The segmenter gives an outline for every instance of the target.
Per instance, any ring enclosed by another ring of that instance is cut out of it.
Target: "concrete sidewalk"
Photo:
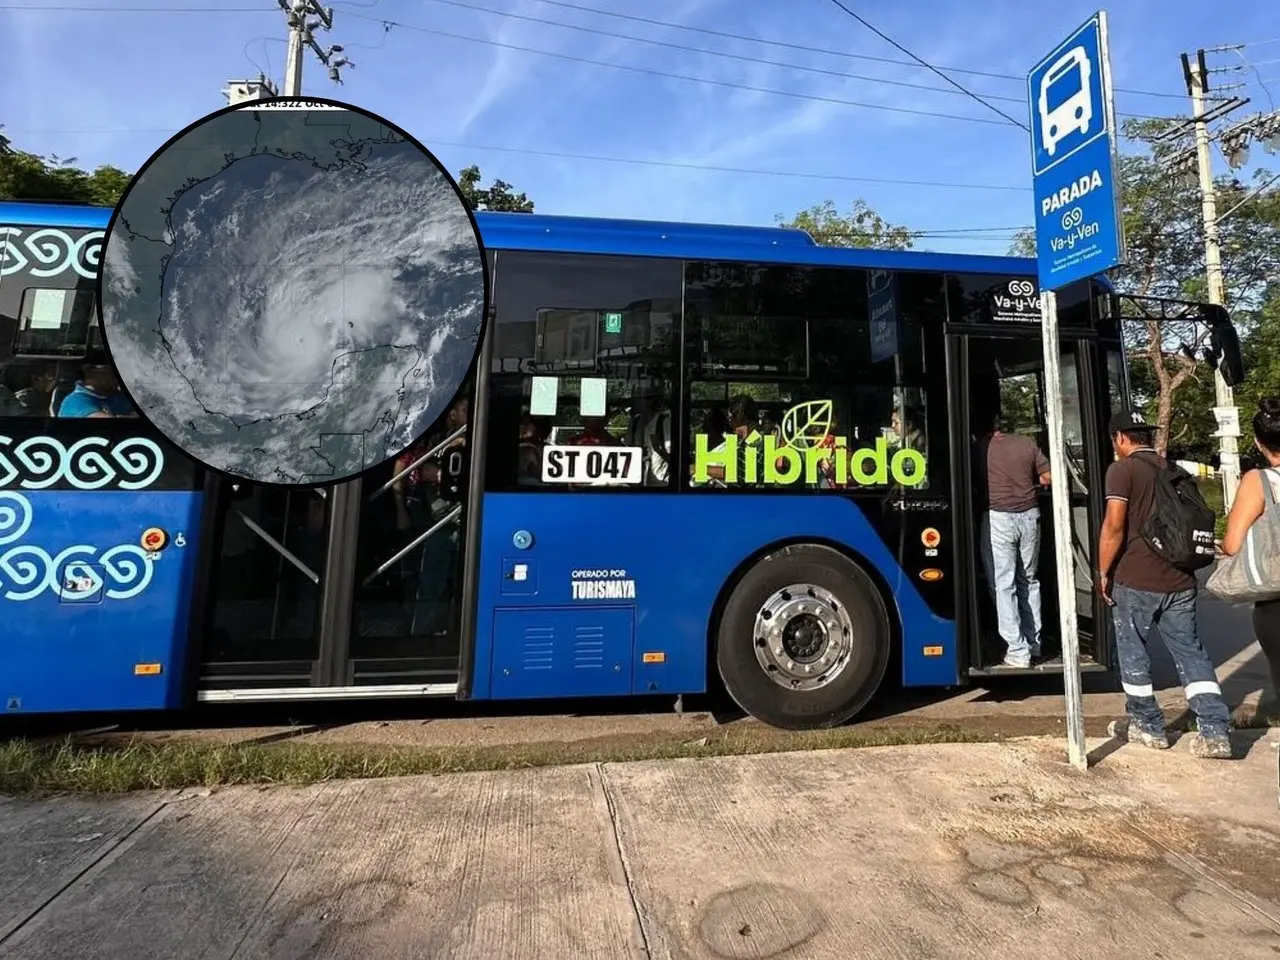
[[[1271,958],[1280,955],[1280,830],[1275,749],[1258,735],[1238,739],[1240,762],[1196,762],[1182,745],[1166,753],[1094,742],[1096,767],[1084,775],[1067,768],[1059,741],[896,748],[640,763],[330,784],[306,788],[245,788],[96,800],[0,801],[0,955],[9,958],[459,958],[841,958],[1205,957]]]

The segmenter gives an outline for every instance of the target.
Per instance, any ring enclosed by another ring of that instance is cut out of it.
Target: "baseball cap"
[[[110,357],[105,350],[99,349],[89,349],[81,362],[82,367],[105,368],[111,368]]]
[[[1126,432],[1153,432],[1158,428],[1146,420],[1145,416],[1140,411],[1127,409],[1116,412],[1111,418],[1109,424],[1109,434],[1113,436],[1117,433]]]

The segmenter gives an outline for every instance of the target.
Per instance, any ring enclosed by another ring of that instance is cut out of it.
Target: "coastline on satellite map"
[[[251,106],[214,113],[169,142],[135,175],[107,231],[99,285],[102,330],[122,383],[142,415],[189,455],[210,467],[255,482],[315,485],[348,479],[401,454],[443,414],[472,365],[485,312],[484,252],[464,199],[437,160],[402,132],[364,111],[275,101],[270,110]]]

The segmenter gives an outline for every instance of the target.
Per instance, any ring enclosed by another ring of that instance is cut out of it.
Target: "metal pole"
[[[1056,296],[1053,291],[1046,290],[1041,293],[1042,332],[1044,356],[1046,413],[1050,467],[1052,476],[1051,495],[1066,710],[1069,762],[1084,771],[1088,765],[1084,726],[1074,563],[1070,508],[1070,484],[1064,437],[1061,377],[1061,353]]]
[[[300,97],[302,93],[302,72],[306,17],[308,5],[304,0],[293,0],[289,16],[289,31],[283,90],[283,95],[287,97]]]
[[[1207,77],[1203,63],[1203,51],[1199,51],[1196,61],[1190,63],[1188,88],[1192,100],[1194,133],[1200,187],[1202,195],[1205,255],[1209,303],[1225,306],[1225,293],[1221,261],[1216,204],[1208,123],[1204,116],[1204,97],[1207,90]],[[1239,484],[1240,474],[1236,430],[1231,429],[1238,417],[1226,411],[1235,409],[1233,390],[1226,383],[1220,371],[1214,370],[1216,412],[1219,422],[1220,464],[1225,508],[1230,510]]]

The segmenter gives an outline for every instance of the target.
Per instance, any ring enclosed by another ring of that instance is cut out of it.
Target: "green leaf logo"
[[[829,400],[814,400],[795,405],[786,412],[782,420],[781,427],[782,438],[785,446],[800,449],[808,449],[816,446],[831,432],[833,421],[833,401]]]

